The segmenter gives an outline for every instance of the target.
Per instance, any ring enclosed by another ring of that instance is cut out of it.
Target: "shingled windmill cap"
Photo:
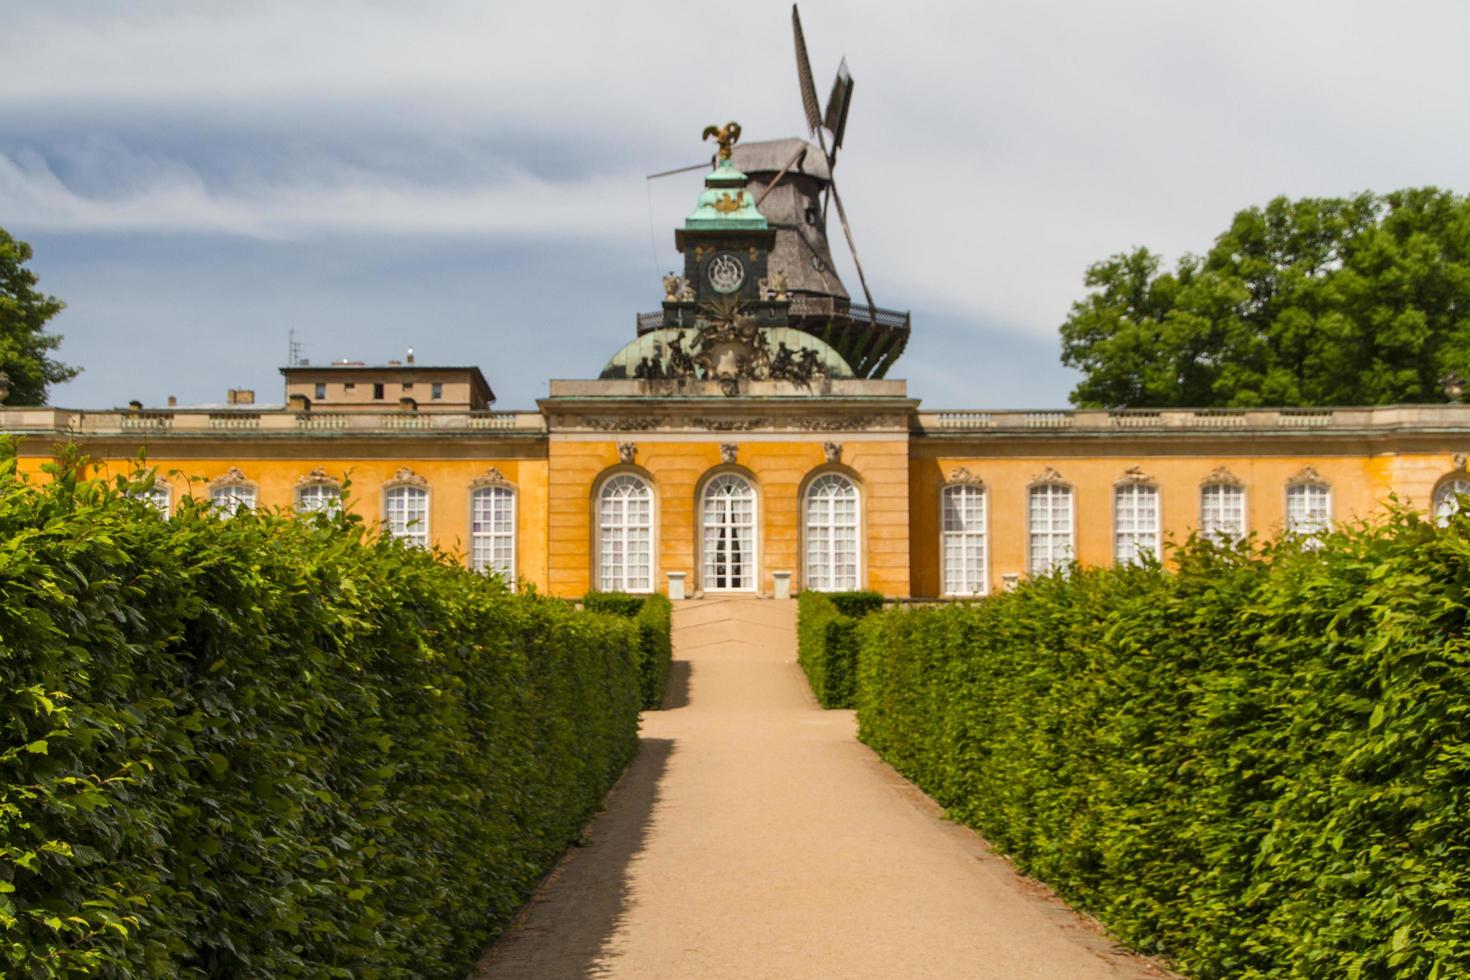
[[[754,197],[746,188],[750,178],[734,166],[730,150],[740,134],[739,123],[731,122],[722,127],[707,126],[704,137],[716,136],[721,147],[714,169],[705,177],[705,188],[698,200],[696,209],[685,219],[684,230],[764,230],[768,228],[767,219],[756,209]]]

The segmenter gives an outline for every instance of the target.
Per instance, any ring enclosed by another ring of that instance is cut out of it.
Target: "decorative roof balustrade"
[[[196,409],[87,411],[43,408],[0,408],[0,431],[22,434],[31,433],[83,436],[176,436],[246,437],[280,435],[310,435],[426,433],[544,433],[544,417],[537,411],[418,412],[365,411],[349,412],[305,412],[277,409],[244,412]]]

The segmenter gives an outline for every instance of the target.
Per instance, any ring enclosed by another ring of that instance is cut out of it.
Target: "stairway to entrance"
[[[1146,961],[1119,950],[1085,920],[1014,872],[970,831],[945,821],[931,802],[856,740],[854,712],[820,710],[796,664],[795,601],[719,598],[677,603],[674,616],[675,663],[665,710],[645,713],[640,753],[585,836],[549,877],[517,922],[479,966],[478,978],[637,978],[643,980],[798,978],[1133,978],[1166,976]]]

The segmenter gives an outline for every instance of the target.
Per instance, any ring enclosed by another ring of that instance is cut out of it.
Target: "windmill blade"
[[[866,280],[864,272],[857,252],[853,235],[839,194],[834,179],[829,175],[829,187],[831,198],[836,204],[839,217],[869,309],[869,319],[876,325],[876,306]]]
[[[833,140],[829,153],[829,168],[834,163],[838,150],[842,145],[854,84],[844,57],[841,61],[827,102],[824,121],[826,128],[832,135]]]
[[[711,168],[711,163],[703,162],[698,164],[682,167],[651,174],[646,176],[646,180],[651,180],[691,171]]]
[[[808,145],[802,145],[795,153],[770,183],[766,187],[755,200],[754,206],[758,209],[767,196],[771,193],[787,174],[803,157]]]
[[[793,3],[792,18],[797,65],[802,102],[809,130],[820,134],[821,116],[797,5]]]

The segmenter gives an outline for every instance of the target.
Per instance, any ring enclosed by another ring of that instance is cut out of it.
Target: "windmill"
[[[905,348],[910,332],[909,313],[882,309],[875,305],[855,244],[853,233],[833,173],[844,138],[855,83],[844,57],[840,63],[824,109],[819,103],[797,5],[792,6],[792,21],[798,80],[807,136],[739,143],[733,147],[733,164],[748,177],[755,204],[777,233],[770,259],[771,267],[785,273],[791,290],[791,324],[827,342],[845,358],[857,377],[881,378]],[[853,304],[834,266],[826,231],[829,207],[834,203],[867,306]],[[662,314],[639,314],[640,333],[662,325]],[[700,164],[649,175],[650,180],[709,166]]]

